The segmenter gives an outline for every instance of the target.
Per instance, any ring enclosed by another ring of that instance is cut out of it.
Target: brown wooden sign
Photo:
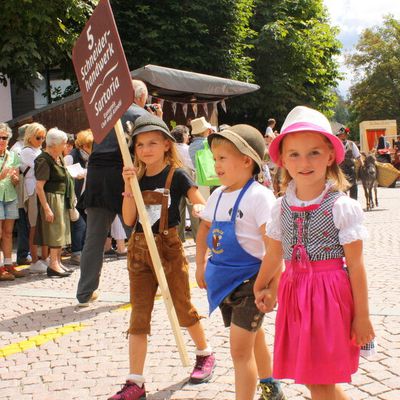
[[[85,26],[73,49],[72,58],[88,119],[96,142],[101,142],[106,135],[110,132],[118,120],[133,102],[134,96],[130,73],[115,22],[109,0],[101,0]]]

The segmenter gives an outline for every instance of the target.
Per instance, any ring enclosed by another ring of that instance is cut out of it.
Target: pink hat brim
[[[269,154],[272,161],[279,166],[282,166],[280,158],[280,144],[283,139],[287,135],[291,133],[306,132],[314,132],[319,133],[325,136],[331,143],[334,149],[336,162],[338,164],[342,163],[345,154],[343,145],[342,141],[330,132],[320,126],[307,122],[299,122],[288,126],[270,143],[269,150]]]

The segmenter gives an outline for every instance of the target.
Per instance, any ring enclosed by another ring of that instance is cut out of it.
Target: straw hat
[[[243,154],[250,157],[255,163],[255,169],[254,174],[259,173],[262,169],[262,161],[265,151],[265,145],[262,134],[255,128],[249,125],[243,124],[239,124],[230,127],[217,133],[213,133],[207,137],[210,148],[214,138],[219,136],[228,140]]]
[[[191,130],[192,135],[198,135],[202,133],[208,129],[212,129],[212,127],[210,123],[208,123],[204,117],[200,117],[200,118],[193,119],[191,122],[192,132]]]

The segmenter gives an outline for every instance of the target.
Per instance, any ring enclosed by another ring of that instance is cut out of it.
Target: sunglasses
[[[8,139],[8,136],[0,136],[0,140],[4,141],[8,141],[9,137]]]
[[[43,136],[36,136],[36,140],[41,140],[41,141],[45,140],[45,137]]]

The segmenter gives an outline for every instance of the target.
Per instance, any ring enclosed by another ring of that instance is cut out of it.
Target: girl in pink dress
[[[308,387],[313,400],[346,400],[350,399],[336,383],[351,382],[351,375],[357,371],[360,348],[375,337],[369,315],[366,273],[362,253],[362,242],[367,233],[362,224],[363,212],[359,203],[343,194],[348,184],[338,165],[344,159],[344,148],[339,139],[333,135],[328,121],[320,112],[301,106],[293,109],[286,118],[281,133],[272,142],[269,149],[271,160],[283,168],[283,184],[286,194],[277,201],[271,214],[273,218],[267,226],[268,246],[254,289],[257,305],[262,312],[271,311],[276,301],[276,294],[271,283],[284,260],[285,268],[279,284],[275,342],[273,376],[277,379],[289,378]]]

